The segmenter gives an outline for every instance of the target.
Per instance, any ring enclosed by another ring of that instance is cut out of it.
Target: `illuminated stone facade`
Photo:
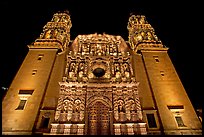
[[[156,36],[153,28],[146,20],[145,16],[139,15],[134,15],[130,16],[127,27],[129,32],[129,41],[126,41],[120,36],[105,34],[98,34],[78,35],[74,40],[70,40],[70,30],[72,26],[70,15],[67,12],[54,14],[52,20],[46,24],[39,38],[37,38],[33,44],[29,45],[29,51],[21,67],[15,77],[2,103],[2,134],[34,134],[57,135],[65,134],[68,135],[110,135],[124,135],[168,134],[201,134],[202,126],[175,70],[167,52],[168,50]]]

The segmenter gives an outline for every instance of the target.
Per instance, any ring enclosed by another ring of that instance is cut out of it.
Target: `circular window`
[[[97,77],[101,77],[105,74],[105,70],[102,68],[96,68],[95,70],[94,68],[93,74]]]

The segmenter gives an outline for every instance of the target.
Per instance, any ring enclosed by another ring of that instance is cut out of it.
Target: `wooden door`
[[[92,105],[89,106],[88,111],[88,134],[93,135],[109,135],[110,133],[110,120],[109,107],[101,102],[99,101],[97,102],[96,102]]]

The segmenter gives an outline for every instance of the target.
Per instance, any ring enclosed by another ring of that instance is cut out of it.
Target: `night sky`
[[[201,30],[203,25],[201,21],[203,16],[201,11],[202,7],[201,0],[193,1],[163,0],[159,1],[155,0],[121,0],[115,1],[111,0],[91,1],[91,2],[84,0],[55,0],[57,1],[44,0],[38,1],[34,0],[22,1],[0,0],[1,20],[1,49],[0,72],[0,87],[8,87],[19,69],[28,51],[28,45],[35,41],[39,36],[47,22],[51,20],[54,13],[67,10],[70,12],[72,24],[71,33],[71,39],[73,40],[78,34],[104,33],[112,35],[121,35],[126,40],[128,40],[128,35],[127,24],[130,13],[142,14],[146,16],[147,20],[155,30],[155,33],[165,46],[169,47],[169,55],[188,95],[195,108],[201,108],[201,100],[203,88],[202,77],[203,72],[202,68],[203,63],[201,50],[203,46],[203,35]],[[1,89],[1,93],[6,92]]]

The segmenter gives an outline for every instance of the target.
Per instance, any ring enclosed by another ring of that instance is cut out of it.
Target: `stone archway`
[[[109,109],[110,111],[110,106],[106,103],[105,102],[100,100],[97,100],[89,104],[88,109],[88,134],[91,135],[110,135],[110,114]]]

